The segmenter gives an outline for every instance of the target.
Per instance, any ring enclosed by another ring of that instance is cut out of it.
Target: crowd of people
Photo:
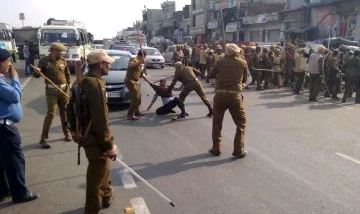
[[[318,95],[320,91],[324,91],[324,97],[330,97],[336,100],[340,99],[346,103],[355,91],[360,91],[360,60],[359,51],[350,51],[341,47],[338,49],[327,49],[321,45],[313,49],[307,49],[299,45],[289,43],[287,44],[281,43],[265,47],[261,47],[256,44],[252,46],[238,45],[240,49],[239,57],[247,61],[249,74],[252,80],[245,86],[250,89],[251,85],[256,85],[256,90],[265,90],[270,88],[271,86],[279,88],[286,86],[291,88],[295,94],[300,94],[305,89],[310,89],[309,102],[317,101]],[[185,65],[190,65],[200,70],[202,79],[209,83],[210,81],[209,74],[217,62],[224,57],[224,46],[220,44],[213,44],[209,45],[205,44],[197,45],[193,47],[184,44],[178,45],[173,55],[173,63],[180,61]],[[360,104],[360,97],[358,94],[355,102]],[[338,95],[343,91],[342,100]]]
[[[245,143],[246,114],[244,108],[243,87],[249,88],[253,85],[259,90],[265,90],[271,87],[280,88],[286,86],[292,88],[295,94],[300,94],[304,88],[309,88],[309,102],[317,101],[319,91],[324,90],[324,96],[338,100],[342,82],[345,83],[342,102],[346,102],[356,90],[356,103],[360,103],[360,51],[351,52],[337,49],[328,50],[323,46],[318,46],[315,51],[306,52],[304,48],[291,44],[272,45],[268,48],[257,46],[239,46],[230,42],[230,44],[198,45],[192,48],[186,45],[178,45],[173,55],[175,70],[172,83],[168,86],[163,78],[158,86],[148,78],[142,69],[146,53],[139,51],[138,55],[129,61],[125,83],[132,96],[132,100],[127,116],[127,120],[136,120],[145,115],[140,112],[141,92],[139,80],[143,78],[154,90],[156,94],[147,109],[149,111],[158,96],[162,98],[163,106],[156,110],[156,114],[167,114],[173,112],[173,108],[177,106],[181,109],[180,119],[188,116],[185,110],[185,100],[189,93],[195,91],[208,110],[207,117],[212,117],[212,146],[208,153],[215,156],[221,155],[221,145],[223,140],[221,135],[224,112],[228,109],[236,126],[233,154],[234,158],[244,158],[247,154]],[[62,53],[66,49],[62,44],[53,43],[50,47],[48,56],[42,57],[38,64],[38,68],[34,67],[33,75],[38,78],[42,76],[45,78],[45,94],[48,111],[44,121],[40,142],[41,148],[47,149],[51,148],[47,141],[50,127],[55,116],[57,106],[60,111],[61,124],[66,141],[74,141],[84,148],[88,160],[85,213],[98,213],[100,209],[109,207],[112,201],[112,189],[109,177],[110,169],[110,160],[115,160],[118,150],[110,130],[108,109],[105,90],[105,82],[101,77],[108,74],[114,59],[103,50],[95,50],[87,55],[88,72],[79,83],[80,93],[70,93],[70,73]],[[39,195],[30,191],[25,184],[25,162],[19,133],[14,124],[22,119],[22,110],[20,102],[21,92],[18,75],[12,65],[11,54],[7,51],[0,48],[0,87],[3,92],[0,95],[0,162],[0,202],[12,197],[13,202],[18,203],[36,200]],[[212,106],[207,98],[198,77],[208,82],[216,78],[215,93]],[[178,98],[171,95],[177,81],[182,83],[181,91]],[[78,74],[83,72],[78,68]],[[77,113],[78,106],[81,112]],[[72,89],[76,88],[74,83]]]

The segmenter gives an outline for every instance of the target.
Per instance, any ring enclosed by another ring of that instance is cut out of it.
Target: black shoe
[[[336,100],[340,100],[340,98],[336,96],[333,96],[332,99]]]
[[[105,209],[110,207],[112,202],[113,197],[109,197],[111,198],[103,198],[102,204],[102,208],[104,208]]]
[[[239,153],[235,153],[233,152],[232,154],[236,160],[237,159],[243,158],[247,155],[247,151],[245,150],[242,151],[242,152],[238,154]]]
[[[185,112],[185,115],[188,116],[189,116],[189,113]]]
[[[14,198],[12,199],[13,203],[19,203],[28,202],[36,199],[40,196],[38,194],[30,192],[29,192],[22,198],[18,199]]]
[[[70,136],[65,136],[64,141],[67,142],[71,142],[72,140]]]
[[[10,194],[6,194],[1,196],[0,197],[0,202],[2,202],[6,200],[12,196]]]
[[[39,143],[41,146],[41,148],[46,149],[50,149],[51,147],[47,142],[45,139],[41,139]]]
[[[214,156],[220,156],[221,154],[221,153],[220,149],[216,149],[212,148],[209,150],[208,151],[209,153]]]
[[[176,113],[176,111],[172,110],[170,110],[169,113]]]
[[[178,120],[180,118],[185,118],[186,116],[186,114],[184,113],[182,113],[178,115],[177,116]]]
[[[346,103],[348,101],[344,99],[343,98],[341,102],[344,103]]]
[[[213,109],[212,111],[211,109],[207,115],[207,117],[212,117],[213,113]]]

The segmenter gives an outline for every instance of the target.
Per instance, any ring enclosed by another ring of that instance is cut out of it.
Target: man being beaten
[[[177,97],[173,97],[171,89],[170,91],[167,85],[166,86],[166,82],[165,78],[160,80],[160,84],[159,86],[149,81],[147,81],[154,90],[157,93],[155,93],[151,102],[147,108],[146,110],[149,111],[159,96],[161,97],[163,104],[163,106],[162,106],[156,110],[156,114],[161,115],[165,115],[170,113],[174,113],[176,112],[172,110],[177,106],[180,108],[181,112],[177,117],[178,118],[185,118],[187,114],[186,114],[183,102]]]

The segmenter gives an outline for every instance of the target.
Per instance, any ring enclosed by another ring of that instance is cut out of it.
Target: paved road
[[[156,107],[160,106],[160,99],[142,120],[136,121],[125,121],[126,106],[112,106],[110,115],[112,130],[124,161],[175,202],[176,207],[172,208],[143,184],[114,162],[112,166],[112,176],[115,193],[114,205],[104,213],[121,213],[124,207],[135,206],[137,213],[170,214],[190,214],[207,213],[211,214],[266,213],[334,213],[355,214],[360,213],[360,203],[358,197],[360,193],[360,149],[358,119],[360,115],[359,106],[351,103],[344,104],[328,99],[321,99],[316,103],[308,103],[306,94],[294,96],[288,89],[273,89],[259,92],[252,89],[245,92],[245,99],[248,121],[246,136],[246,143],[249,154],[245,159],[233,161],[231,157],[233,136],[236,130],[229,114],[225,116],[223,128],[224,143],[222,157],[210,157],[207,152],[211,145],[211,119],[205,117],[207,110],[195,93],[190,94],[185,104],[190,117],[184,120],[173,122],[168,118],[155,116],[154,112]],[[8,202],[0,204],[0,213],[82,213],[85,196],[85,176],[87,162],[83,153],[81,166],[76,165],[76,144],[63,142],[59,118],[54,123],[50,136],[51,150],[41,150],[37,144],[45,112],[44,87],[43,81],[31,78],[24,88],[23,103],[25,114],[24,120],[18,125],[21,131],[27,164],[27,182],[31,189],[41,194],[40,200],[20,205],[13,205]],[[158,69],[148,71],[154,81],[171,75],[174,69],[168,67],[162,70]],[[142,109],[146,108],[153,95],[151,88],[143,84],[143,100]],[[203,84],[208,97],[212,101],[214,90],[212,84]],[[24,83],[27,78],[21,78]]]

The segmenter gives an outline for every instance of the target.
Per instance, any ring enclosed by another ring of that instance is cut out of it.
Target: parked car
[[[106,82],[106,92],[109,105],[111,104],[129,103],[131,97],[129,92],[125,85],[124,81],[129,61],[132,56],[128,51],[110,50],[106,50],[109,56],[114,57],[116,61],[112,64],[108,75],[102,77]]]
[[[150,47],[143,47],[143,51],[144,51],[146,55],[145,62],[145,66],[148,67],[159,67],[164,68],[165,66],[165,60],[164,58],[158,50],[158,49]]]
[[[174,45],[170,45],[172,46],[168,46],[165,50],[162,55],[163,56],[165,60],[165,64],[173,64],[173,54],[176,48],[176,46]]]
[[[101,44],[94,44],[93,47],[95,49],[102,49],[105,47]]]

